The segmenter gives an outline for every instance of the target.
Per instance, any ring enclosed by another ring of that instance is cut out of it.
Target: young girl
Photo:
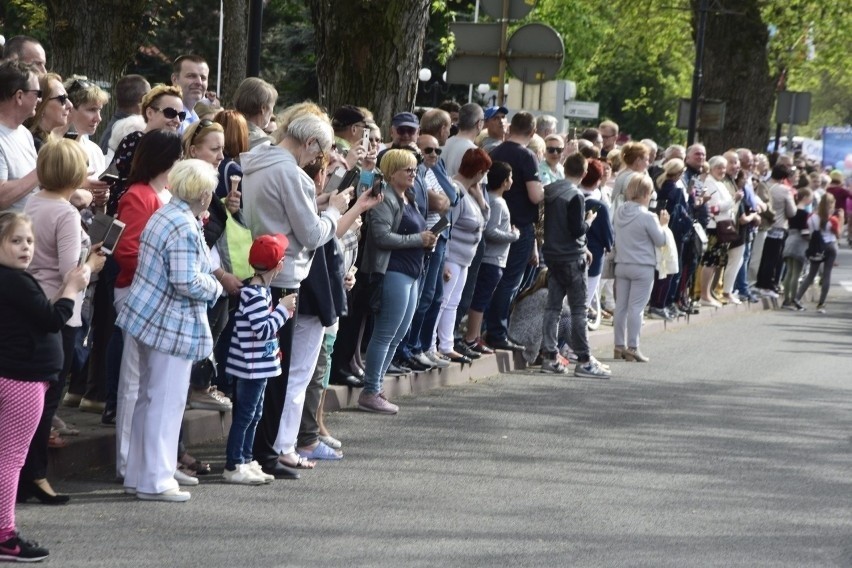
[[[4,290],[0,298],[0,384],[0,561],[40,561],[48,556],[48,550],[20,537],[15,529],[15,503],[19,474],[24,462],[29,444],[41,416],[48,384],[56,381],[63,364],[63,352],[60,332],[72,315],[75,297],[87,287],[90,271],[87,266],[73,268],[65,275],[63,284],[52,303],[32,276],[26,272],[34,254],[34,239],[31,223],[26,215],[4,211],[0,216],[0,289]]]
[[[277,332],[293,314],[296,302],[296,293],[281,298],[277,307],[273,309],[269,286],[274,277],[281,272],[288,241],[284,235],[261,235],[253,242],[249,255],[249,262],[256,272],[247,285],[241,288],[239,307],[235,315],[235,323],[227,364],[227,372],[235,378],[236,403],[233,408],[232,423],[227,442],[224,480],[229,483],[255,485],[271,482],[275,477],[263,472],[257,461],[253,460],[252,453],[255,431],[262,415],[263,399],[267,378],[281,374],[280,355]]]
[[[819,261],[811,261],[808,275],[798,291],[796,301],[800,302],[808,288],[813,282],[819,270],[821,264],[823,264],[823,272],[821,280],[821,289],[817,309],[817,313],[825,313],[825,303],[831,282],[831,273],[837,256],[838,244],[844,222],[842,209],[835,211],[835,196],[827,193],[820,202],[817,213],[811,215],[808,221],[808,227],[812,232],[819,231],[825,244],[825,250],[823,260]]]
[[[797,286],[806,260],[805,254],[810,236],[810,231],[808,227],[808,219],[810,212],[810,205],[813,199],[813,194],[809,187],[803,187],[798,190],[796,198],[797,204],[796,212],[789,222],[789,231],[785,244],[783,255],[786,268],[784,280],[784,300],[782,305],[783,309],[803,311],[805,309],[797,299]]]

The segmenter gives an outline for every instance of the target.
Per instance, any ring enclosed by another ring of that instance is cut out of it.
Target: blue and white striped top
[[[235,325],[231,341],[226,368],[227,373],[241,379],[258,379],[274,377],[281,373],[279,341],[276,334],[289,318],[289,314],[283,306],[279,305],[273,310],[270,291],[268,287],[257,285],[248,285],[241,288],[239,307],[234,317]]]

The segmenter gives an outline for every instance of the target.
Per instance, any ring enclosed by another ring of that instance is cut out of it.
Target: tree
[[[431,0],[351,0],[343,3],[330,0],[308,0],[316,35],[317,57],[316,71],[319,84],[319,103],[332,110],[343,104],[353,104],[367,107],[373,112],[378,124],[387,126],[395,113],[412,109],[417,87],[418,76],[429,18]]]
[[[222,71],[220,99],[226,103],[230,101],[237,87],[246,76],[248,43],[248,2],[244,0],[224,0],[223,44]]]

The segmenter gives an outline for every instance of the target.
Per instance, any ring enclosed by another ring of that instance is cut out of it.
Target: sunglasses
[[[214,124],[210,119],[204,119],[199,122],[199,126],[195,130],[190,140],[190,146],[192,146],[199,133],[205,129],[208,128]],[[167,114],[164,111],[163,113],[165,117],[169,118]],[[167,110],[174,110],[172,109],[164,109]]]
[[[560,153],[564,151],[564,147],[547,147],[546,149],[548,153]]]
[[[65,105],[69,98],[67,94],[62,94],[50,98],[50,99],[47,100],[56,100],[63,106]]]
[[[434,151],[439,157],[442,153],[442,149],[440,148],[431,147],[427,147],[422,149],[422,151],[427,155],[431,155]]]
[[[165,118],[169,119],[173,119],[177,117],[182,123],[185,119],[187,114],[185,111],[178,111],[175,109],[170,107],[160,108],[152,106],[150,108],[163,114]]]
[[[396,127],[396,130],[398,134],[402,136],[407,135],[413,135],[417,132],[417,128],[411,127]]]
[[[27,93],[36,93],[37,97],[37,98],[41,98],[43,93],[44,92],[40,89],[21,89],[22,92]]]
[[[417,171],[417,168],[404,168],[403,170],[406,174],[411,175],[415,175]]]

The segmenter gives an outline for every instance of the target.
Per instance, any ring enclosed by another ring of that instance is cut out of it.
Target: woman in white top
[[[88,157],[88,178],[96,178],[106,169],[105,156],[98,145],[89,138],[94,135],[102,119],[101,112],[104,106],[109,100],[109,95],[94,83],[90,82],[84,77],[73,76],[64,83],[67,96],[73,107],[70,111],[68,121],[68,133],[65,137],[71,137],[77,140]],[[98,187],[91,190],[94,197],[94,206],[104,208],[108,197],[107,187],[105,183],[102,187]]]
[[[702,269],[700,277],[701,287],[700,305],[719,308],[723,305],[710,294],[712,289],[717,270],[724,269],[727,263],[727,253],[730,242],[720,243],[717,237],[717,222],[724,220],[732,220],[735,201],[728,190],[722,183],[727,167],[727,160],[722,156],[714,156],[707,162],[711,171],[704,182],[704,195],[709,197],[706,205],[709,215],[708,223],[706,229],[708,240],[708,250],[702,257]]]
[[[821,289],[817,309],[817,313],[825,313],[825,303],[831,283],[831,274],[838,251],[838,240],[841,234],[843,225],[842,213],[834,215],[836,200],[832,194],[826,193],[820,202],[816,213],[812,214],[808,220],[808,228],[813,232],[819,231],[824,244],[824,255],[822,260],[811,260],[808,274],[799,289],[796,301],[800,302],[805,293],[814,280],[822,264],[823,272],[821,279]]]

